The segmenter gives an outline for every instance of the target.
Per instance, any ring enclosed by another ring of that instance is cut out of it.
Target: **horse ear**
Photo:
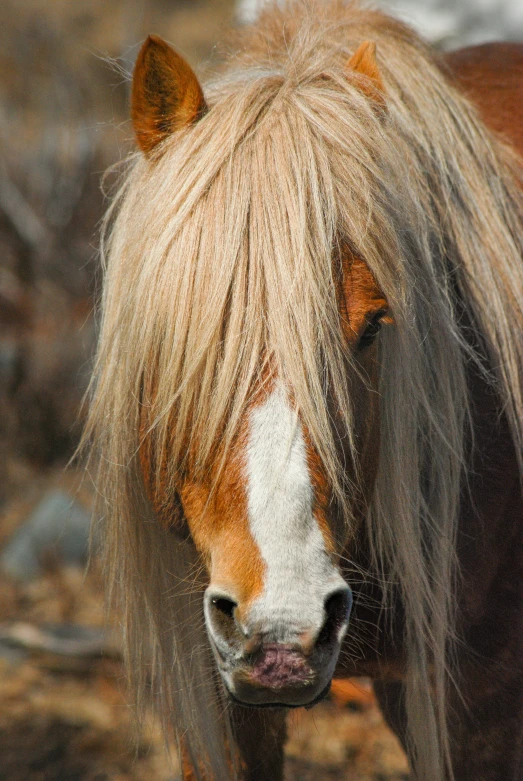
[[[131,103],[131,115],[134,129],[139,147],[148,156],[157,145],[172,133],[193,123],[206,112],[206,106],[201,87],[197,78],[189,64],[163,40],[156,36],[149,36],[142,46],[138,55],[133,75]]]
[[[364,77],[358,85],[365,94],[379,104],[385,105],[385,90],[381,75],[376,59],[376,44],[372,41],[364,41],[350,58],[347,63],[347,69]]]

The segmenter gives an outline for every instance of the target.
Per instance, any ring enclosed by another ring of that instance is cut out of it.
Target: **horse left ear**
[[[376,44],[372,41],[364,41],[350,58],[347,63],[347,69],[364,77],[358,84],[362,92],[379,104],[385,106],[385,90],[381,75],[376,59]]]
[[[138,55],[133,75],[131,103],[131,116],[138,144],[145,154],[149,155],[157,145],[172,133],[190,125],[206,112],[206,106],[201,86],[190,65],[161,38],[150,35],[143,44]]]

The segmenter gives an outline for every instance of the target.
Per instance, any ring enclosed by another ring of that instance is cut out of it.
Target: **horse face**
[[[204,610],[207,629],[224,682],[232,696],[245,704],[294,706],[313,703],[329,686],[350,614],[352,598],[339,563],[350,535],[336,508],[325,470],[291,403],[288,391],[276,377],[269,392],[257,399],[245,412],[238,436],[218,474],[197,480],[188,475],[179,489],[182,507],[193,539],[208,568],[210,583],[205,595]],[[364,510],[366,495],[374,480],[378,434],[376,354],[372,345],[387,306],[365,264],[350,256],[344,264],[341,317],[348,345],[361,369],[350,383],[362,473],[367,483],[354,500],[355,510]],[[138,143],[145,155],[155,160],[162,141],[173,131],[193,124],[206,110],[202,89],[187,62],[158,38],[148,38],[138,57],[133,80],[132,117]],[[383,87],[374,56],[374,45],[366,41],[349,61],[347,69],[371,100],[383,105]],[[141,451],[146,483],[151,466],[145,447]],[[159,517],[166,509],[160,501]]]
[[[247,412],[244,428],[213,491],[207,486],[187,481],[181,491],[181,501],[194,541],[206,560],[210,575],[210,584],[205,594],[204,609],[208,633],[225,683],[232,696],[248,704],[269,704],[302,705],[314,700],[330,683],[341,640],[346,630],[351,604],[350,591],[336,567],[334,537],[316,491],[305,434],[282,385],[276,380],[270,393]]]
[[[209,475],[208,481],[186,479],[180,490],[182,506],[192,536],[208,567],[210,582],[204,597],[205,623],[220,671],[230,695],[244,704],[297,706],[312,703],[328,690],[344,635],[347,629],[352,601],[351,591],[343,577],[343,554],[355,530],[347,528],[334,502],[323,465],[295,411],[286,389],[276,377],[246,411],[239,433],[219,474]],[[379,329],[378,318],[384,318],[386,305],[365,265],[352,258],[344,274],[343,322],[350,348],[360,366],[352,386],[357,438],[366,484],[355,502],[354,517],[360,516],[375,477],[379,420],[377,408],[377,355],[373,341]]]

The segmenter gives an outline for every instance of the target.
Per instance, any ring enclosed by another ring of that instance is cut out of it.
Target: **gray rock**
[[[39,626],[25,622],[16,622],[5,624],[0,624],[0,655],[2,648],[22,649],[73,657],[100,657],[104,655],[115,656],[119,654],[115,638],[103,628],[94,626],[87,626],[76,624],[44,624]]]
[[[45,557],[52,557],[68,565],[84,566],[87,558],[89,543],[89,534],[91,519],[90,514],[66,492],[59,490],[53,490],[44,496],[22,527],[18,529],[6,546],[0,558],[0,571],[18,579],[30,579],[40,574]]]
[[[22,647],[15,647],[10,643],[0,640],[0,658],[12,665],[17,665],[26,661],[30,654],[28,650]]]

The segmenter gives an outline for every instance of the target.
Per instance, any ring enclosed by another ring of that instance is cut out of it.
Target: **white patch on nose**
[[[258,631],[272,635],[279,642],[287,642],[303,631],[319,631],[325,619],[324,606],[326,597],[335,590],[346,585],[331,561],[318,523],[313,513],[313,490],[308,468],[306,450],[301,424],[290,404],[284,387],[279,383],[261,406],[254,409],[250,419],[250,433],[247,450],[248,512],[250,528],[266,566],[264,589],[260,597],[253,603],[249,616],[249,625],[254,625]]]

